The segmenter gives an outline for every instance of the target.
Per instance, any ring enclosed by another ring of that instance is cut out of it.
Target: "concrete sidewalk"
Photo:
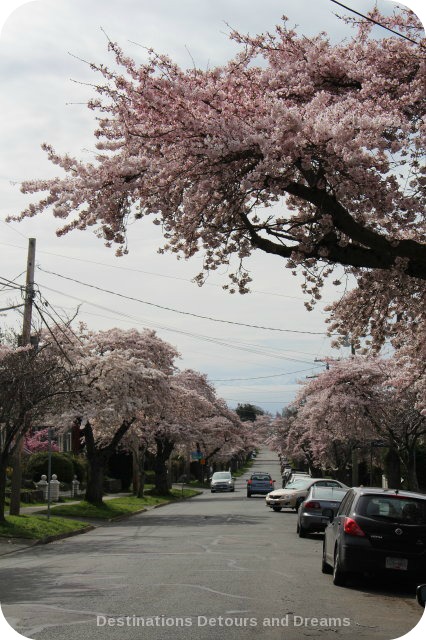
[[[39,511],[47,511],[47,503],[42,505],[23,507],[21,505],[20,514],[25,515],[33,514]],[[51,502],[51,509],[52,513],[56,506],[77,504],[85,498],[83,496],[74,500],[68,500],[65,502]],[[127,497],[133,495],[129,491],[124,493],[119,493],[104,495],[102,500],[108,500],[121,497]],[[9,515],[8,511],[5,515]]]

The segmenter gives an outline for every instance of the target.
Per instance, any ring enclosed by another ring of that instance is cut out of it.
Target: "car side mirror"
[[[425,607],[426,597],[426,584],[422,584],[417,587],[416,594],[418,603],[424,608]]]
[[[330,522],[333,522],[334,518],[334,513],[333,509],[327,508],[322,511],[322,516],[328,518]]]

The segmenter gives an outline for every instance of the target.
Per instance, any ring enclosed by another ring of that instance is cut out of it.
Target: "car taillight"
[[[307,501],[309,502],[305,503],[304,507],[308,509],[320,509],[321,507],[320,503],[315,501]]]
[[[273,485],[273,481],[271,479],[270,483],[271,487]]]
[[[250,484],[248,485],[252,484],[252,480],[248,480],[247,484]]]
[[[354,536],[364,537],[366,535],[356,521],[351,518],[347,517],[346,517],[344,521],[344,532],[349,535]]]

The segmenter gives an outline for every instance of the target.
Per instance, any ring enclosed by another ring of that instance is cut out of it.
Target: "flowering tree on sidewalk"
[[[389,448],[399,459],[408,488],[415,490],[418,486],[415,468],[415,448],[426,433],[426,419],[416,407],[416,395],[412,388],[401,383],[404,377],[400,364],[393,359],[357,356],[346,360],[330,363],[330,368],[308,383],[304,384],[292,408],[294,412],[288,423],[287,442],[290,451],[306,451],[318,465],[343,470],[350,462],[352,450],[356,447],[372,446],[377,439]]]
[[[33,347],[16,347],[0,344],[0,522],[4,521],[6,478],[6,470],[22,440],[29,432],[33,422],[40,420],[60,402],[65,402],[68,394],[73,394],[76,382],[74,373],[69,371],[63,360],[51,351],[48,340],[41,339],[37,350]]]
[[[78,334],[67,334],[66,354],[80,377],[80,392],[56,415],[62,424],[75,421],[79,424],[89,466],[85,499],[93,504],[102,504],[104,474],[111,455],[132,427],[145,416],[155,413],[167,393],[169,376],[174,372],[174,360],[178,354],[173,347],[156,336],[155,331],[145,331],[113,329],[105,331],[92,332],[83,327]]]
[[[205,418],[214,416],[217,410],[214,390],[208,383],[205,375],[193,370],[188,369],[175,374],[170,380],[168,395],[164,398],[157,419],[152,420],[148,426],[150,437],[155,458],[154,462],[155,478],[155,491],[163,495],[169,493],[169,483],[166,464],[175,448],[178,444],[195,442],[201,435],[202,423]]]

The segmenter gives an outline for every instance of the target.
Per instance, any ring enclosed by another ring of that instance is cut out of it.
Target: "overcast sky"
[[[108,62],[105,32],[134,58],[143,62],[143,45],[170,55],[180,66],[205,68],[222,64],[238,50],[228,38],[229,26],[253,34],[273,29],[284,13],[307,36],[326,30],[336,42],[351,32],[334,14],[345,12],[326,0],[113,0],[56,0],[24,2],[2,2],[0,13],[1,34],[0,41],[0,276],[23,283],[29,236],[37,239],[36,282],[41,294],[50,306],[45,310],[63,317],[72,314],[80,303],[79,317],[93,329],[155,327],[159,336],[176,346],[182,355],[177,365],[205,372],[231,407],[250,401],[273,413],[292,401],[300,380],[323,367],[318,358],[346,356],[349,350],[333,351],[326,333],[324,306],[340,293],[333,287],[325,288],[324,301],[312,313],[306,312],[299,284],[281,260],[258,252],[249,262],[254,282],[251,295],[230,295],[220,288],[227,280],[225,268],[200,289],[190,281],[200,270],[199,258],[180,262],[173,256],[156,254],[162,240],[159,229],[147,219],[129,229],[130,254],[120,259],[89,231],[72,233],[58,239],[54,233],[58,225],[48,214],[19,224],[5,224],[6,215],[19,213],[31,199],[21,194],[17,183],[25,179],[57,175],[39,146],[48,141],[59,153],[68,152],[89,160],[93,151],[93,114],[83,105],[94,93],[84,84],[96,81],[94,75],[80,59],[92,62]],[[164,307],[229,321],[310,333],[265,330],[216,322],[159,308]],[[59,277],[64,276],[159,306],[124,299]],[[344,3],[364,13],[373,6],[372,0],[348,0]],[[17,311],[2,315],[0,327],[20,324]],[[20,297],[0,288],[0,309]],[[407,2],[424,21],[425,6],[421,10],[419,0]],[[378,2],[389,11],[392,3]]]

